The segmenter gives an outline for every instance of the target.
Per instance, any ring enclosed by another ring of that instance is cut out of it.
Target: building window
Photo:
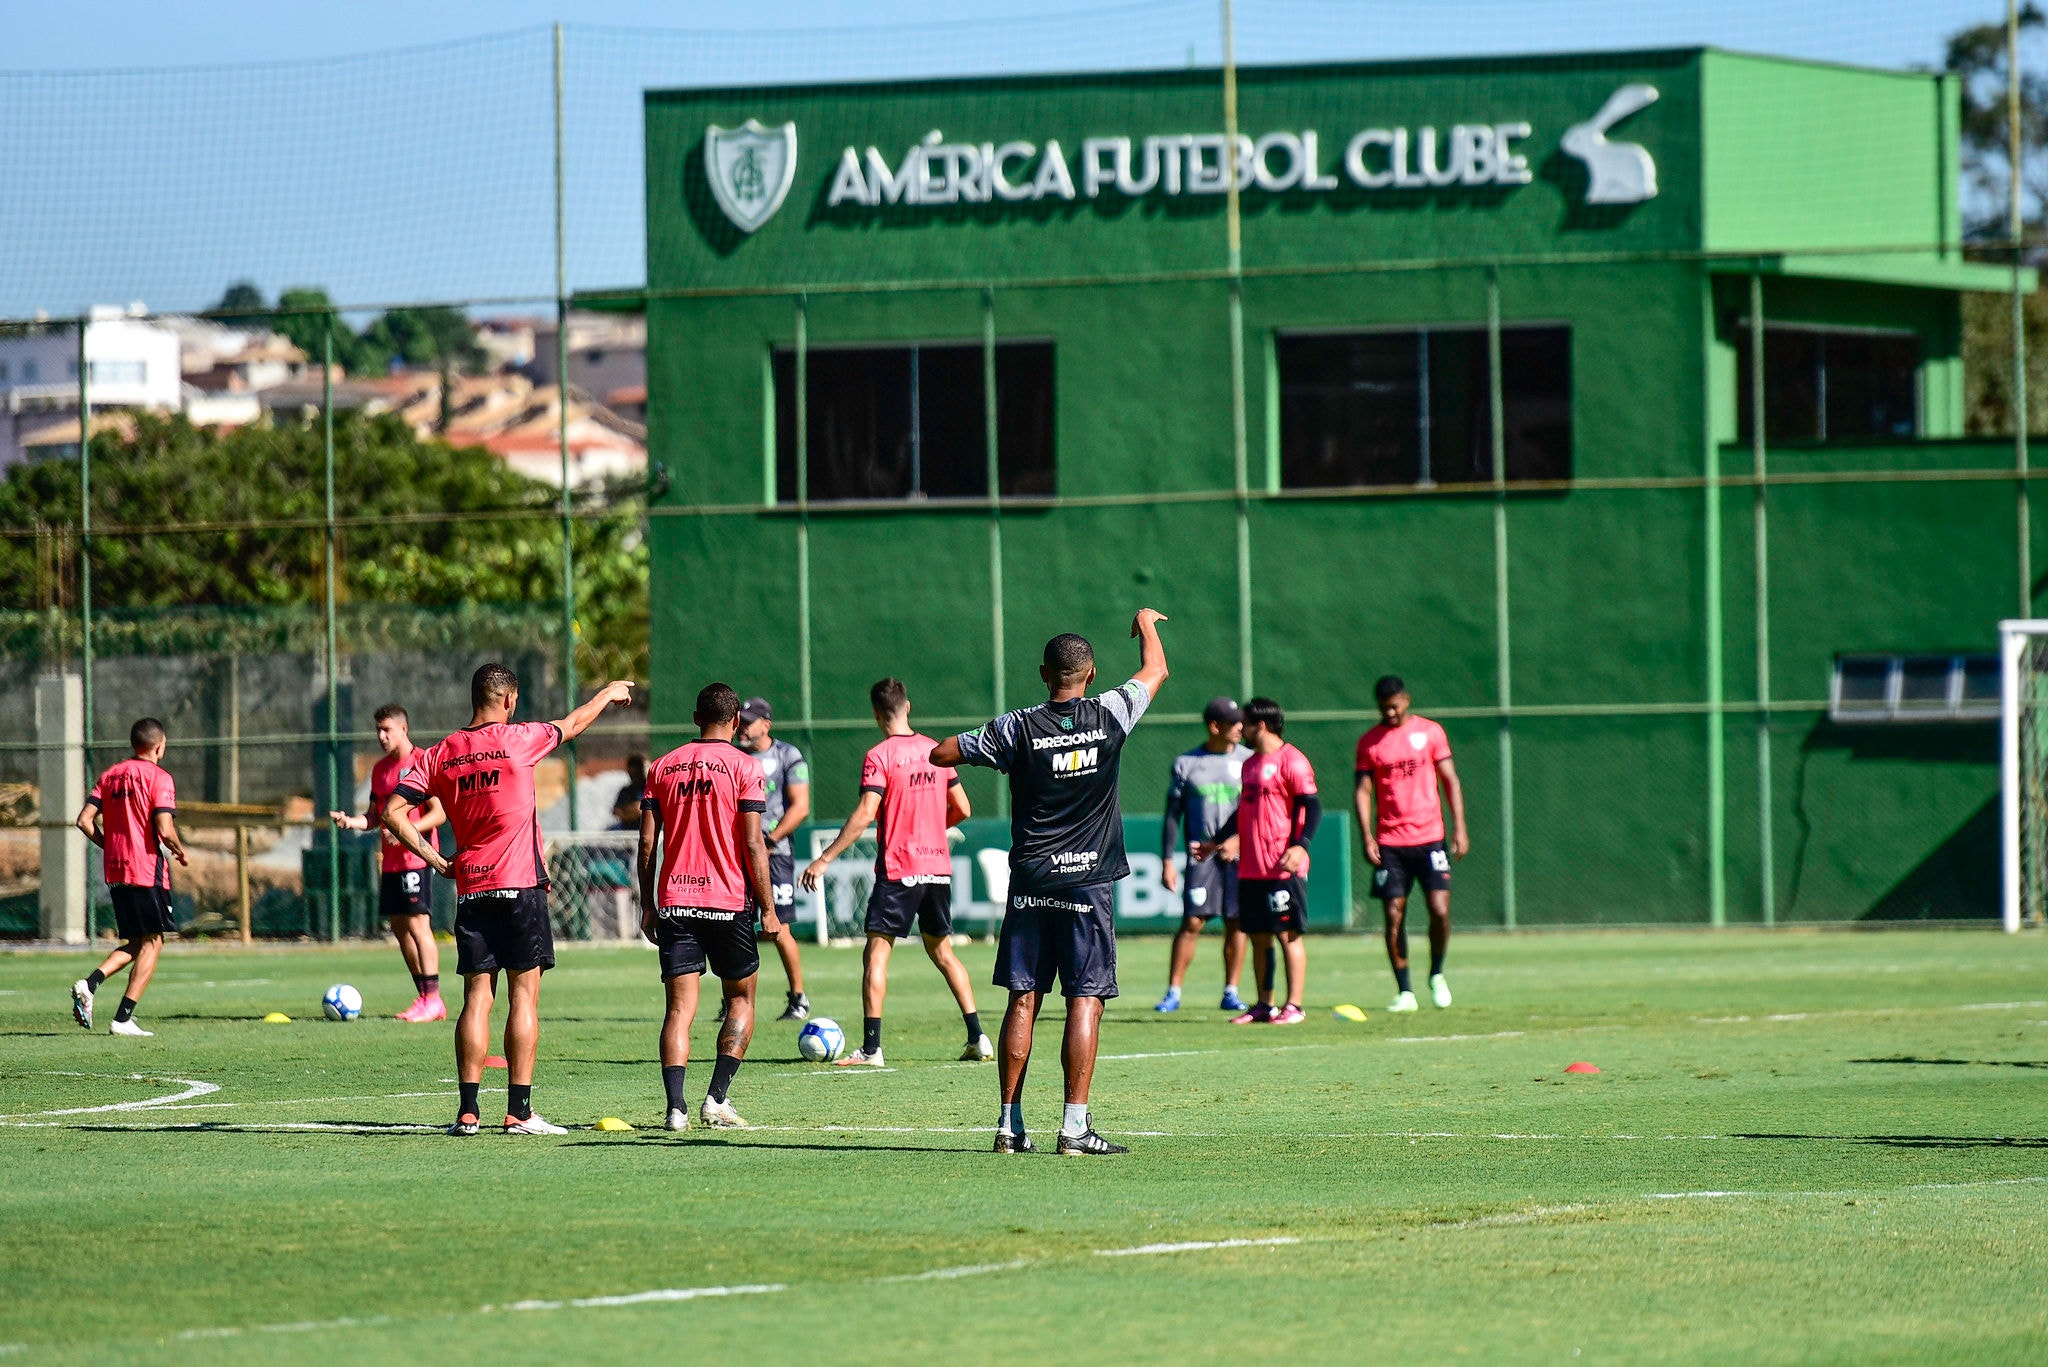
[[[1830,717],[1836,722],[1898,722],[1996,719],[2000,713],[2000,664],[1995,653],[1973,654],[1845,655],[1836,658],[1830,689]]]
[[[886,347],[812,348],[806,353],[808,496],[812,501],[985,498],[988,493],[982,346],[976,343]],[[1051,342],[1009,342],[996,345],[997,432],[1000,493],[1006,497],[1048,497],[1054,493],[1054,350]],[[777,500],[796,502],[795,352],[779,348],[773,356]]]
[[[1918,400],[1919,338],[1910,333],[1767,326],[1765,330],[1764,425],[1767,440],[1815,440],[1913,437],[1919,430]],[[1745,318],[1735,324],[1738,377],[1738,439],[1748,440],[1753,424],[1749,325]]]
[[[23,382],[36,382],[39,378],[39,367],[37,362],[31,359],[23,362],[22,373]]]
[[[88,365],[88,382],[93,384],[142,386],[146,379],[146,362],[139,360],[89,360]],[[72,369],[75,376],[76,368],[74,362]]]
[[[1280,482],[1285,489],[1487,482],[1494,479],[1487,334],[1481,327],[1340,334],[1282,334],[1275,339],[1280,411]],[[1518,326],[1500,330],[1505,476],[1509,482],[1570,479],[1572,467],[1570,331],[1564,326]]]

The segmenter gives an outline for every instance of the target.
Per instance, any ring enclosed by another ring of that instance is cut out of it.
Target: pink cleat
[[[446,1005],[437,992],[418,996],[412,1005],[397,1014],[396,1019],[410,1023],[424,1023],[445,1020],[447,1016]]]
[[[1277,1025],[1295,1025],[1302,1024],[1306,1019],[1304,1011],[1299,1005],[1287,1004],[1280,1009],[1271,1019],[1270,1023]]]
[[[1270,1004],[1260,1003],[1251,1007],[1230,1021],[1230,1025],[1244,1025],[1272,1023],[1274,1019],[1274,1012]]]

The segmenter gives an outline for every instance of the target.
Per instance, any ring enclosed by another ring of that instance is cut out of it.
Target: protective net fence
[[[2018,235],[2009,221],[2004,12],[1996,4],[1241,3],[1161,0],[986,22],[801,31],[535,30],[338,60],[232,68],[0,75],[7,260],[0,287],[0,935],[49,933],[48,867],[84,887],[84,927],[108,927],[98,865],[64,829],[139,715],[163,719],[194,862],[172,874],[180,922],[196,934],[327,937],[378,933],[379,837],[333,823],[367,811],[380,707],[398,703],[423,744],[468,722],[467,678],[486,659],[518,672],[524,718],[559,716],[608,677],[652,683],[536,775],[559,933],[605,939],[637,934],[633,803],[646,762],[688,736],[695,688],[714,676],[774,702],[776,732],[809,756],[813,818],[794,834],[799,868],[856,800],[873,680],[901,676],[930,735],[1036,699],[1038,642],[1080,628],[1115,675],[1132,605],[1167,609],[1175,679],[1123,761],[1137,870],[1120,914],[1133,929],[1174,923],[1154,838],[1172,757],[1198,742],[1207,697],[1275,696],[1340,816],[1378,675],[1399,674],[1452,741],[1473,843],[1456,873],[1462,922],[1507,925],[1952,919],[1996,914],[1996,741],[1979,693],[1996,623],[2039,599],[2026,432],[2048,394],[2048,317],[2031,294],[2042,212],[2041,21],[2023,18]],[[998,914],[1005,792],[972,773],[973,834],[955,853],[958,922],[978,933]],[[804,938],[857,936],[872,875],[865,841],[794,905]],[[1372,872],[1347,827],[1348,855],[1316,855],[1345,904],[1319,925],[1366,921]]]

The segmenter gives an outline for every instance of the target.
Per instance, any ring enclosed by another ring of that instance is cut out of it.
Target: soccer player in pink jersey
[[[1272,698],[1258,697],[1244,704],[1244,740],[1253,753],[1243,762],[1240,804],[1215,841],[1199,843],[1190,850],[1195,859],[1236,856],[1239,868],[1239,924],[1262,957],[1278,939],[1285,965],[1287,1001],[1276,1011],[1270,974],[1262,980],[1258,1002],[1230,1023],[1296,1025],[1306,1019],[1302,1005],[1306,963],[1305,944],[1306,880],[1311,862],[1307,846],[1320,824],[1321,810],[1313,769],[1305,754],[1284,740],[1284,712]]]
[[[1435,1006],[1447,1009],[1453,1001],[1443,970],[1449,935],[1451,863],[1464,857],[1469,848],[1462,792],[1445,733],[1437,723],[1410,713],[1411,698],[1401,678],[1389,674],[1376,681],[1375,698],[1383,720],[1360,739],[1356,751],[1354,804],[1366,856],[1374,866],[1374,896],[1383,901],[1386,948],[1398,988],[1389,1011],[1417,1011],[1408,962],[1405,914],[1410,888],[1418,882],[1425,890],[1431,950],[1430,989]],[[1449,800],[1453,822],[1447,849],[1439,784]]]
[[[329,815],[336,828],[358,831],[378,828],[381,840],[380,905],[416,988],[416,1000],[395,1018],[412,1024],[445,1020],[447,1013],[439,988],[438,948],[432,932],[433,873],[425,861],[405,848],[381,823],[381,814],[414,750],[409,734],[409,714],[398,703],[386,703],[374,713],[377,739],[385,754],[371,769],[369,804],[363,816],[336,810]],[[422,835],[443,824],[447,818],[438,799],[408,811],[408,819]]]
[[[689,1126],[684,1081],[701,977],[707,967],[721,980],[725,1011],[719,1030],[713,1074],[699,1111],[700,1122],[719,1129],[747,1127],[729,1100],[729,1087],[745,1056],[753,1032],[759,953],[754,928],[756,907],[764,934],[771,939],[782,930],[771,889],[769,849],[763,830],[767,778],[753,754],[734,742],[741,705],[731,686],[713,682],[700,691],[693,716],[701,734],[653,763],[642,800],[638,861],[643,933],[658,949],[667,1002],[659,1043],[670,1131],[683,1131]]]
[[[984,1061],[994,1058],[994,1045],[981,1028],[969,977],[950,945],[952,872],[948,830],[971,815],[971,807],[954,769],[933,766],[928,758],[936,742],[909,727],[910,703],[902,681],[889,676],[871,686],[871,709],[884,738],[864,758],[859,802],[832,843],[805,869],[801,881],[806,890],[816,890],[825,870],[853,844],[879,816],[881,823],[873,889],[866,914],[863,968],[863,1037],[861,1047],[840,1062],[840,1066],[884,1066],[882,1023],[889,960],[895,941],[917,927],[928,955],[952,991],[964,1019],[967,1036],[962,1061]]]
[[[533,770],[544,757],[588,728],[608,706],[630,704],[632,682],[614,681],[558,722],[514,723],[520,681],[503,664],[489,663],[472,675],[472,723],[434,745],[413,751],[381,813],[384,828],[436,873],[456,878],[457,910],[454,932],[465,993],[455,1035],[460,1105],[450,1135],[476,1135],[480,1130],[479,1091],[489,1043],[489,1020],[500,970],[507,974],[509,1005],[503,1043],[508,1065],[507,1134],[559,1135],[567,1132],[534,1112],[531,1102],[541,976],[555,961]],[[454,862],[426,842],[408,815],[431,799],[439,799],[459,848]]]
[[[161,763],[167,743],[163,723],[147,716],[133,723],[130,734],[132,756],[103,772],[75,819],[77,827],[104,852],[104,871],[122,943],[92,973],[72,985],[73,1017],[82,1028],[92,1028],[94,995],[109,975],[129,967],[128,988],[108,1029],[111,1034],[133,1037],[152,1036],[133,1021],[133,1014],[153,974],[165,935],[177,929],[170,899],[169,869],[162,854],[166,847],[181,866],[190,863],[175,826],[175,784]]]

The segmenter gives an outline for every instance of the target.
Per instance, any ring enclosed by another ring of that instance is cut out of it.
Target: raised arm
[[[1139,610],[1134,617],[1131,635],[1141,642],[1140,668],[1133,677],[1145,685],[1149,695],[1155,698],[1169,674],[1165,653],[1156,628],[1158,622],[1170,620],[1156,610],[1145,608]]]
[[[633,684],[631,680],[616,680],[609,683],[590,699],[563,718],[554,723],[565,742],[579,736],[602,714],[607,706],[630,706]]]
[[[846,820],[834,841],[806,867],[799,878],[806,891],[814,891],[818,887],[825,869],[855,843],[874,821],[880,810],[881,794],[864,790],[854,810]]]
[[[957,767],[966,762],[959,745],[958,736],[950,736],[941,741],[933,748],[928,757],[929,762],[936,767]]]
[[[424,862],[439,875],[449,876],[452,866],[451,862],[423,838],[409,817],[409,800],[401,793],[395,792],[387,797],[381,816],[383,826],[398,843]]]

